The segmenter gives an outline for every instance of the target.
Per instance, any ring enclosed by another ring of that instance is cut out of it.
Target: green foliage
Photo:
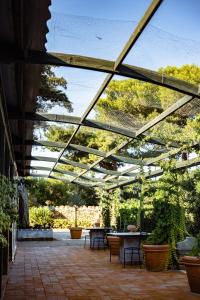
[[[112,192],[104,191],[106,190],[97,189],[97,193],[100,199],[100,204],[99,204],[101,208],[101,212],[103,224],[103,226],[108,227],[110,227],[111,215],[112,197]]]
[[[100,130],[96,130],[89,128],[84,128],[84,131],[80,130],[73,139],[73,143],[76,144],[85,146],[102,151],[109,151],[118,145],[118,143],[123,141],[125,137],[120,137],[116,141],[116,135],[111,132]],[[45,134],[45,135],[49,141],[60,142],[66,143],[69,139],[74,131],[74,127],[68,127],[66,130],[65,128],[55,125],[49,127]],[[69,149],[65,154],[68,159],[78,162],[91,164],[97,159],[96,155],[87,153],[82,151]],[[115,162],[111,165],[108,161],[104,160],[104,161],[100,163],[103,168],[110,169],[116,169],[120,164],[119,162]],[[80,172],[79,168],[74,167],[69,165],[67,167],[66,165],[61,167],[64,170],[69,171]],[[51,151],[58,151],[57,147],[53,148],[51,146]]]
[[[46,206],[42,207],[31,207],[29,211],[30,225],[31,227],[36,228],[51,228],[53,224],[53,215],[52,211],[48,210],[50,209]]]
[[[39,94],[37,100],[37,108],[41,111],[46,111],[51,108],[56,104],[60,105],[59,106],[67,108],[69,112],[73,111],[71,103],[63,90],[67,90],[67,84],[66,80],[62,77],[56,77],[54,72],[52,71],[52,67],[47,65],[43,66],[42,67],[41,78],[40,83]]]
[[[69,204],[72,205],[72,196],[79,194],[85,205],[89,206],[90,205],[98,205],[98,200],[94,189],[78,187],[74,185],[65,183],[58,180],[37,179],[33,178],[26,178],[26,186],[28,191],[29,197],[29,206],[42,206],[46,205],[46,201],[50,200],[52,206],[67,205]]]
[[[64,229],[69,228],[73,226],[73,223],[69,221],[71,220],[66,219],[63,219],[59,218],[61,219],[54,219],[53,222],[53,228]]]
[[[132,79],[126,80],[113,80],[108,86],[105,92],[105,96],[97,102],[96,108],[97,118],[110,124],[110,122],[120,123],[120,115],[124,120],[124,122],[130,124],[137,129],[150,120],[154,118],[175,102],[182,97],[182,94],[176,91],[152,84]],[[184,108],[178,111],[172,116],[168,117],[165,121],[161,122],[149,131],[149,134],[170,143],[176,140],[184,143],[185,141],[192,142],[199,139],[199,117],[193,118],[199,113],[194,104],[188,104],[185,114]],[[162,74],[175,77],[196,85],[200,84],[200,67],[193,65],[184,65],[181,67],[170,66],[157,70]],[[187,120],[187,116],[186,118],[189,105],[191,109]]]
[[[5,238],[4,239],[3,231],[8,230],[10,227],[11,223],[16,221],[17,219],[18,212],[16,200],[17,198],[17,187],[15,183],[14,183],[6,177],[0,174],[0,243],[4,245],[6,245],[7,242]]]
[[[196,238],[196,240],[195,244],[192,249],[191,254],[191,255],[200,257],[200,233],[199,233]]]
[[[185,223],[184,206],[183,204],[185,199],[183,190],[180,183],[183,175],[179,172],[174,170],[174,163],[170,161],[170,162],[161,164],[164,171],[162,176],[156,183],[156,190],[153,196],[153,217],[155,220],[155,227],[147,241],[152,244],[170,244],[170,263],[171,267],[178,265],[178,259],[176,253],[176,243],[181,240],[185,239],[186,230]]]

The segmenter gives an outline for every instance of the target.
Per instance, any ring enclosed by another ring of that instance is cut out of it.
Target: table
[[[90,240],[90,248],[94,249],[95,248],[101,249],[105,247],[104,241],[105,235],[107,232],[111,230],[111,228],[105,227],[94,227],[90,228],[86,228],[86,230],[89,230]],[[98,240],[99,237],[99,242]]]
[[[138,239],[142,239],[142,236],[140,232],[116,232],[112,233],[108,233],[109,237],[110,236],[120,237],[121,240],[120,245],[120,262],[123,263],[124,263],[124,248],[131,247],[136,247],[138,244]],[[133,255],[133,259],[135,262],[139,262],[138,255],[136,254]],[[126,263],[130,263],[131,261],[131,259],[129,255],[126,255]],[[140,252],[141,262],[143,258],[143,256],[142,251],[140,251]],[[146,234],[149,235],[149,233]]]

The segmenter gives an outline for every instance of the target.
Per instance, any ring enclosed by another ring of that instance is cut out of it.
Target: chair
[[[106,233],[105,231],[101,232],[103,231],[99,232],[93,233],[95,232],[93,232],[92,236],[90,232],[90,247],[93,249],[102,249],[102,247],[105,251],[106,245]]]
[[[103,248],[105,251],[106,246],[105,241],[105,236],[96,236],[92,238],[92,243],[91,248],[94,249],[98,249]]]
[[[107,236],[107,239],[110,252],[110,261],[111,263],[111,259],[112,255],[118,255],[119,257],[120,251],[120,238],[118,237]]]
[[[85,234],[84,247],[85,249],[87,242],[88,238],[90,242],[90,235],[88,234],[86,235]],[[91,245],[90,246],[91,248]]]
[[[141,248],[141,242],[147,238],[147,233],[145,232],[140,232],[140,234],[139,238],[135,240],[135,245],[132,247],[128,247],[124,248],[124,267],[125,269],[126,262],[126,258],[128,255],[131,263],[131,265],[132,265],[134,261],[139,263],[141,269],[142,260],[141,259],[141,252],[140,254]],[[136,256],[137,256],[137,259],[133,257]]]

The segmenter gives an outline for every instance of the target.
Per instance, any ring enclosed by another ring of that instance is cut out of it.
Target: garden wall
[[[70,206],[56,206],[53,211],[54,215],[54,228],[65,228],[69,226],[74,226],[75,212],[75,208]],[[100,207],[98,206],[83,206],[79,208],[78,207],[77,216],[78,222],[78,226],[85,227],[89,227],[93,225],[96,219],[98,219],[100,215]]]

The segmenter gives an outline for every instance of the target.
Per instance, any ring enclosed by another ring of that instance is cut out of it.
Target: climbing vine
[[[12,222],[13,222],[17,220],[17,207],[16,203],[17,193],[17,188],[16,184],[11,181],[6,177],[2,175],[0,175],[0,243],[5,246],[7,242],[3,234],[4,231],[9,229]]]
[[[172,160],[168,162],[162,163],[163,174],[161,178],[155,182],[155,191],[152,196],[153,200],[153,217],[155,220],[155,227],[150,236],[148,242],[152,244],[169,244],[170,248],[170,259],[169,263],[172,268],[178,266],[178,260],[176,252],[176,243],[179,241],[184,239],[186,234],[185,218],[184,205],[184,192],[181,186],[182,178],[183,175],[182,172],[175,170],[175,164]]]

